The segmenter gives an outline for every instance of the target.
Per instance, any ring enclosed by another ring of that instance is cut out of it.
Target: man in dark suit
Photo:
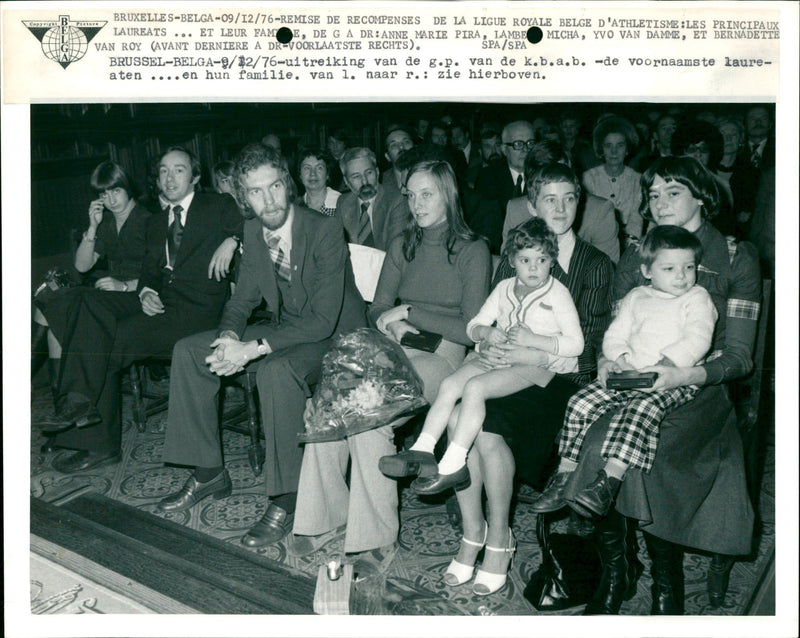
[[[506,160],[491,163],[480,171],[476,183],[476,188],[486,199],[493,200],[499,205],[501,210],[505,212],[508,201],[512,198],[522,196],[525,192],[525,185],[524,164],[527,153],[534,145],[535,130],[532,124],[526,121],[516,121],[508,124],[503,128],[501,139],[502,144],[501,151]]]
[[[246,147],[237,160],[236,174],[240,201],[256,215],[245,222],[243,254],[235,293],[226,305],[217,330],[194,335],[178,342],[173,352],[168,423],[163,454],[164,462],[195,466],[195,470],[181,490],[158,503],[162,512],[182,512],[208,496],[222,498],[231,493],[231,480],[224,466],[219,434],[216,397],[220,387],[220,377],[236,374],[247,368],[256,371],[267,456],[265,467],[268,502],[264,516],[241,540],[247,546],[256,547],[279,541],[291,527],[302,456],[297,435],[302,431],[304,406],[321,371],[321,360],[335,336],[365,325],[365,304],[357,292],[340,221],[295,204],[292,181],[275,152],[258,144]],[[272,318],[268,323],[247,325],[248,317],[263,299]]]
[[[398,124],[392,124],[387,127],[387,133],[385,137],[385,157],[391,166],[381,177],[381,185],[390,191],[396,191],[401,194],[405,179],[405,173],[397,167],[397,161],[401,154],[415,146],[413,135],[406,127]]]
[[[182,148],[169,148],[158,163],[159,198],[164,210],[150,217],[146,229],[146,250],[138,288],[139,308],[122,307],[116,299],[87,296],[70,314],[61,365],[56,417],[45,424],[44,432],[58,433],[54,445],[80,450],[72,456],[55,460],[52,466],[65,474],[119,461],[120,456],[121,427],[120,418],[120,372],[135,361],[151,356],[168,355],[176,341],[183,337],[216,324],[230,289],[226,274],[241,232],[242,218],[232,197],[194,192],[200,177],[200,163]]]
[[[465,122],[457,120],[453,123],[450,132],[452,147],[460,153],[464,158],[466,165],[464,172],[464,179],[469,186],[473,189],[483,162],[480,151],[472,141],[469,128]]]
[[[355,147],[346,150],[340,161],[340,166],[350,192],[342,195],[337,202],[336,215],[343,225],[348,242],[373,247],[385,251],[393,238],[402,233],[408,221],[410,213],[405,199],[397,189],[390,190],[378,183],[379,175],[375,154],[372,150],[362,147]]]

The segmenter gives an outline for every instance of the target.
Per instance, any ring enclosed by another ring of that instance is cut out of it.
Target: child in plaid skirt
[[[650,285],[634,288],[621,301],[617,315],[604,336],[603,355],[613,363],[609,372],[632,370],[643,372],[653,365],[692,366],[702,360],[710,348],[717,312],[706,289],[695,285],[697,268],[702,256],[702,245],[692,233],[678,226],[656,226],[649,232],[639,247],[643,276],[650,280]],[[559,444],[560,465],[534,506],[534,510],[540,512],[554,511],[566,504],[562,495],[571,473],[576,468],[584,438],[591,425],[607,412],[614,411],[601,453],[607,462],[594,481],[576,494],[570,506],[582,515],[604,517],[610,508],[629,467],[649,473],[655,457],[661,421],[670,411],[694,398],[699,388],[693,385],[658,391],[644,389],[618,390],[606,387],[607,374],[602,376],[570,397]]]

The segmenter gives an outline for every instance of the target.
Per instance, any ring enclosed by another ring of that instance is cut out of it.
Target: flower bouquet
[[[401,347],[377,331],[369,328],[361,328],[338,338],[334,346],[324,357],[322,363],[322,378],[312,398],[308,400],[304,414],[305,431],[299,435],[303,442],[318,442],[338,440],[347,436],[383,426],[425,405],[422,381],[413,369]]]

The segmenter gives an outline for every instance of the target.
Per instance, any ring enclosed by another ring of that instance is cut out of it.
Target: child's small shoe
[[[616,478],[608,476],[604,470],[600,470],[593,482],[575,494],[574,503],[569,505],[584,517],[588,513],[598,518],[604,518],[611,508],[619,491],[622,481]]]
[[[564,498],[565,489],[570,479],[572,472],[563,472],[557,472],[551,476],[542,493],[532,504],[532,510],[537,513],[547,513],[559,510],[567,505],[567,501]]]
[[[470,482],[470,474],[467,466],[465,465],[453,473],[445,474],[436,473],[433,477],[423,477],[421,474],[411,485],[412,490],[419,495],[437,494],[451,488],[458,490],[462,489],[468,486]]]
[[[384,475],[395,478],[400,478],[417,475],[425,477],[433,477],[437,472],[437,464],[433,453],[413,450],[405,450],[395,454],[381,457],[379,461],[379,469]]]

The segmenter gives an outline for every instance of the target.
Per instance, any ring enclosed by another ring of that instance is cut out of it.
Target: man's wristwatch
[[[267,344],[266,339],[257,340],[257,351],[259,356],[263,356],[268,354],[268,348]]]

